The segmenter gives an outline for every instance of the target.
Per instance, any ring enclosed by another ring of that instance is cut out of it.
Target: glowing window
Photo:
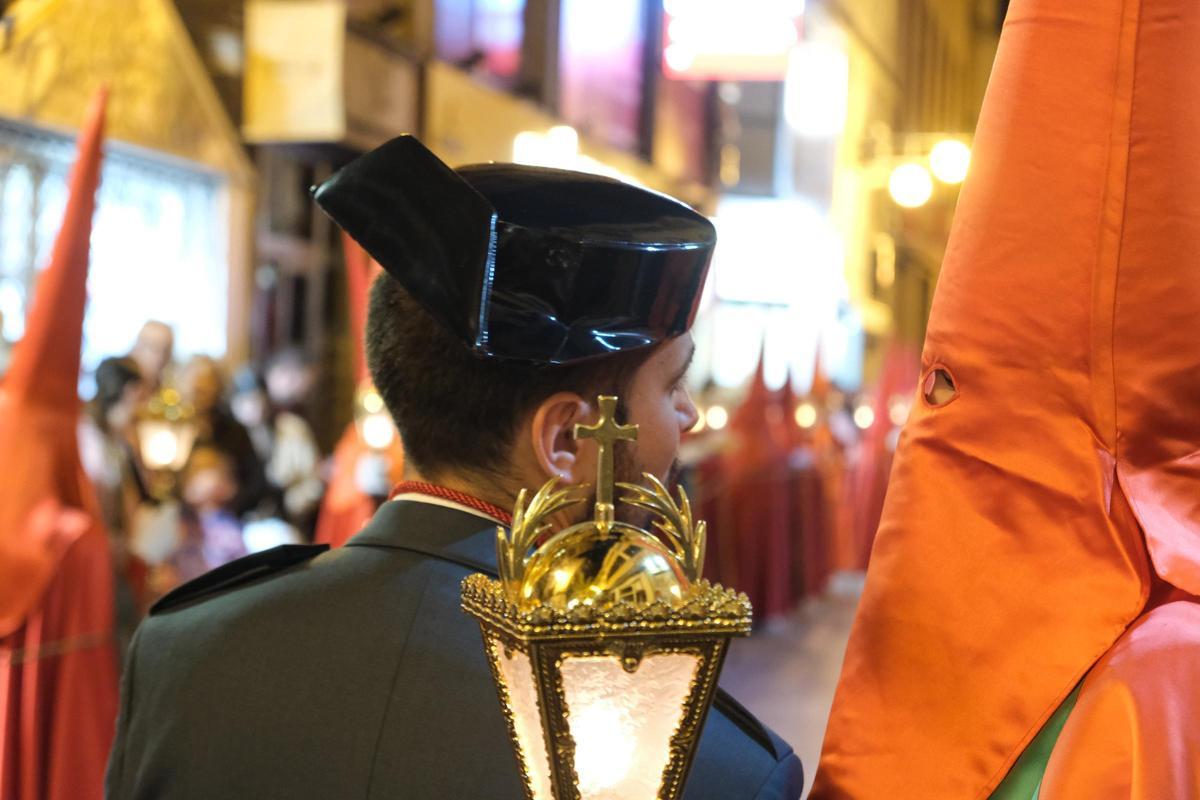
[[[130,156],[108,145],[93,224],[88,285],[89,299],[84,328],[83,369],[89,372],[103,357],[127,353],[141,323],[153,317],[175,327],[177,358],[200,352],[218,355],[225,353],[228,294],[228,236],[220,180],[209,173],[156,163],[148,159]],[[11,341],[20,338],[37,272],[47,264],[66,202],[68,173],[75,154],[73,140],[3,123],[0,127],[0,310],[4,317],[4,337]]]

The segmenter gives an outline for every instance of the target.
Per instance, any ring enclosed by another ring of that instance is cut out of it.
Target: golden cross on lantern
[[[595,521],[605,533],[614,519],[613,493],[615,480],[614,467],[615,442],[622,440],[637,441],[638,425],[620,425],[615,420],[618,398],[614,396],[600,396],[598,400],[600,419],[595,425],[587,426],[579,424],[575,425],[574,434],[576,439],[597,439],[599,449],[596,488]]]

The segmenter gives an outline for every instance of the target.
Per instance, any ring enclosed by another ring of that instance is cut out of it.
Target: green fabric
[[[989,800],[1037,800],[1042,779],[1055,744],[1078,698],[1080,685],[1068,696],[1017,760],[1003,781],[990,796]]]

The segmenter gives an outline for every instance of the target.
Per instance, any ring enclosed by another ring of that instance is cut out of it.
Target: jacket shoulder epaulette
[[[733,723],[749,737],[769,753],[777,761],[782,755],[776,746],[771,735],[758,719],[734,698],[718,686],[714,696],[713,706],[724,714]]]
[[[329,545],[283,545],[235,560],[202,575],[176,588],[161,598],[151,607],[150,614],[154,615],[283,570],[311,559],[328,550]]]

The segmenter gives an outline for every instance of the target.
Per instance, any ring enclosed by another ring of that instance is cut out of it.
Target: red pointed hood
[[[827,400],[832,389],[832,385],[827,376],[822,363],[821,344],[818,340],[814,357],[812,377],[808,394],[823,412]]]
[[[893,399],[915,400],[914,394],[919,370],[919,358],[912,347],[893,342],[885,352],[882,367],[871,391],[873,422],[863,433],[852,468],[847,523],[850,527],[846,565],[856,569],[865,569],[879,523],[889,477],[896,424],[891,418]]]
[[[888,348],[884,356],[882,366],[872,394],[872,405],[875,421],[864,438],[869,441],[884,440],[895,426],[890,418],[892,400],[898,396],[908,397],[914,393],[919,372],[919,357],[911,347],[894,342]]]
[[[767,427],[770,416],[770,411],[775,404],[775,400],[765,381],[765,341],[755,371],[746,395],[731,416],[730,429],[738,431],[758,431]]]
[[[80,465],[76,435],[79,407],[77,388],[85,302],[90,232],[101,163],[101,148],[107,92],[101,89],[92,102],[79,137],[77,159],[70,177],[70,193],[61,227],[49,264],[39,276],[27,320],[25,337],[15,346],[10,369],[0,387],[0,475],[6,476],[0,483],[0,637],[18,626],[38,600],[62,552],[86,528],[60,525],[62,507],[82,509],[95,516],[96,504],[91,486]]]
[[[790,413],[797,401],[797,397],[794,388],[792,371],[789,365],[786,379],[776,394],[779,403],[784,409]]]
[[[798,398],[794,388],[792,371],[789,365],[786,380],[776,394],[776,402],[780,410],[781,417],[780,424],[784,431],[784,437],[788,446],[793,447],[798,446],[806,440],[805,432],[796,421],[796,411],[799,404]]]

